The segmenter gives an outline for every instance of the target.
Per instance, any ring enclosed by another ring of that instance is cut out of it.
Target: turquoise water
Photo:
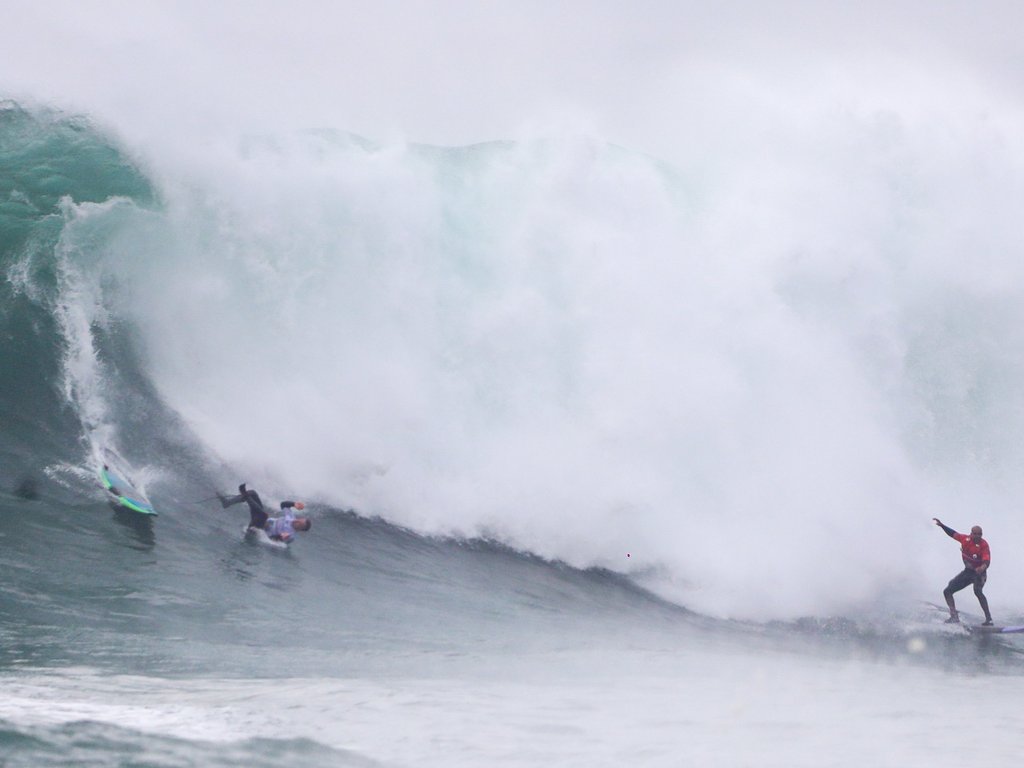
[[[836,276],[788,251],[760,262],[749,252],[716,250],[732,224],[715,189],[645,158],[589,142],[386,148],[337,132],[246,138],[224,155],[203,156],[177,176],[126,151],[86,119],[6,105],[0,111],[0,605],[0,754],[5,765],[671,765],[729,755],[739,764],[853,765],[885,757],[858,735],[875,728],[885,748],[911,761],[962,692],[1010,701],[1021,666],[1019,641],[967,637],[926,606],[957,568],[957,551],[928,523],[932,513],[963,529],[983,507],[996,558],[989,596],[999,620],[1021,623],[1010,553],[1019,526],[1010,510],[1018,393],[1011,289],[985,303],[986,290],[919,263],[914,289],[901,284],[918,252]],[[222,509],[212,497],[245,480],[269,501],[304,498],[315,525],[285,552],[242,540],[243,509]],[[119,450],[161,515],[154,520],[110,507],[95,463],[106,445]],[[987,735],[995,755],[1011,754],[995,730]],[[829,740],[847,747],[820,763]],[[773,752],[779,728],[795,737]]]

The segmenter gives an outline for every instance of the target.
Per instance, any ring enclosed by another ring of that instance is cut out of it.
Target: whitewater
[[[653,99],[626,121],[540,120],[520,101],[517,125],[473,83],[497,72],[458,71],[468,98],[494,119],[484,132],[457,106],[445,140],[438,95],[419,141],[366,121],[390,73],[342,88],[350,107],[332,109],[326,80],[299,83],[252,57],[252,81],[278,95],[272,109],[245,88],[219,89],[235,62],[185,30],[187,13],[158,4],[169,31],[157,33],[152,11],[124,9],[137,37],[89,65],[40,76],[27,43],[0,76],[0,764],[13,766],[683,766],[954,766],[980,755],[993,766],[1017,764],[1023,636],[979,637],[944,623],[941,590],[959,568],[959,548],[931,523],[934,516],[961,532],[982,524],[994,558],[986,593],[998,624],[1024,624],[1021,497],[1024,492],[1024,260],[1019,213],[1024,194],[1020,99],[954,61],[924,74],[894,65],[867,89],[840,67],[779,84],[702,53],[672,77],[605,87],[617,106]],[[215,497],[245,482],[271,504],[301,498],[314,526],[285,551],[243,540],[244,507],[221,508]],[[97,474],[105,447],[121,453],[160,515],[153,520],[109,505]],[[111,17],[65,7],[68,50],[91,39],[126,41]],[[268,29],[250,18],[223,35],[248,56]],[[613,11],[603,7],[579,33],[604,38]],[[311,62],[334,38],[304,26]],[[603,73],[613,72],[639,49],[614,45]],[[968,622],[980,612],[968,589],[956,596]],[[409,14],[435,33],[452,19],[434,22],[414,3]],[[150,41],[134,77],[124,57]],[[414,48],[422,37],[411,20],[399,37]],[[394,115],[419,103],[411,97],[380,108]],[[527,79],[540,65],[512,50]],[[655,110],[654,85],[677,100]],[[24,10],[25,28],[55,30]],[[951,733],[984,747],[950,748]],[[511,29],[534,26],[508,10]]]

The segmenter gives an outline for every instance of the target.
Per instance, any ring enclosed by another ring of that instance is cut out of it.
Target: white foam
[[[75,206],[61,246],[87,262],[69,261],[69,288],[62,292],[72,391],[89,425],[107,421],[90,329],[111,311],[139,328],[144,364],[165,401],[183,415],[207,447],[271,494],[312,496],[430,532],[485,535],[573,564],[661,574],[647,583],[673,598],[709,613],[756,617],[844,612],[875,600],[897,580],[916,592],[944,579],[957,558],[928,522],[936,514],[962,528],[979,521],[961,509],[981,509],[995,549],[1021,528],[1010,504],[1021,482],[1009,470],[1022,450],[1009,440],[1024,370],[992,343],[971,346],[974,338],[1012,340],[1024,301],[987,299],[996,284],[983,275],[1018,271],[999,251],[969,268],[970,282],[947,259],[931,260],[938,225],[883,217],[871,198],[864,232],[853,232],[843,221],[858,199],[830,191],[831,173],[843,173],[902,207],[901,192],[884,188],[889,171],[857,170],[845,159],[822,171],[810,157],[774,179],[781,189],[757,205],[738,206],[728,176],[704,182],[666,174],[648,159],[588,139],[565,139],[437,153],[405,148],[368,149],[342,135],[302,134],[240,144],[165,180],[167,212],[157,216],[125,205]],[[739,240],[730,232],[748,215],[752,230]],[[787,197],[795,173],[808,190]],[[1012,580],[1016,566],[1002,560],[997,572]],[[901,150],[928,153],[908,139]]]
[[[277,739],[307,738],[388,764],[432,766],[615,765],[631,762],[652,766],[678,766],[681,754],[689,761],[788,767],[830,765],[839,768],[877,764],[959,766],[963,756],[933,738],[935,724],[968,697],[1010,702],[1015,695],[1012,677],[937,674],[930,669],[801,658],[769,653],[736,655],[702,648],[697,654],[680,648],[625,652],[604,647],[594,653],[562,652],[529,659],[512,659],[477,676],[400,678],[379,680],[315,678],[271,680],[170,680],[150,677],[106,676],[85,670],[5,679],[0,718],[20,726],[94,721],[192,741],[229,742],[257,737]],[[1011,720],[994,712],[972,724],[972,734],[986,744],[986,755],[996,764],[1012,764],[1018,749]]]
[[[514,100],[492,86],[508,68],[405,59],[425,28],[463,40],[461,13],[406,9],[398,37],[390,17],[372,46],[358,25],[322,23],[322,15],[280,11],[310,34],[277,39],[265,16],[209,10],[225,37],[206,35],[171,5],[110,15],[72,9],[74,36],[47,16],[21,10],[20,53],[10,55],[15,85],[88,105],[122,132],[168,206],[163,219],[101,206],[70,205],[65,247],[128,291],[116,308],[93,271],[63,275],[70,394],[90,426],[108,424],[89,328],[111,310],[138,322],[153,381],[209,448],[265,488],[310,494],[427,531],[490,533],[550,558],[662,575],[657,588],[685,603],[719,614],[788,616],[839,611],[874,600],[897,582],[915,591],[946,580],[955,558],[926,526],[934,513],[960,528],[983,523],[997,558],[989,589],[1007,603],[1024,566],[1001,556],[1024,538],[1018,504],[1024,427],[1020,239],[1015,218],[1024,153],[1015,72],[1001,66],[1006,24],[959,6],[924,15],[868,57],[859,55],[863,16],[820,10],[822,42],[809,63],[750,43],[749,26],[711,12],[683,25],[667,6],[656,21],[587,8],[588,25],[543,38],[548,60],[512,45],[509,58],[536,75]],[[395,135],[451,141],[518,137],[511,149],[473,147],[445,158],[391,141],[374,150],[315,126]],[[571,88],[536,62],[588,61]],[[456,109],[448,85],[466,76],[480,86]],[[118,38],[125,33],[162,54],[140,58]],[[549,13],[532,6],[513,15],[522,29]],[[670,180],[644,150],[672,160],[678,173]],[[606,53],[603,78],[593,77],[593,52]],[[49,59],[55,49],[77,57],[74,68]],[[267,62],[304,62],[291,77]],[[605,46],[610,30],[637,44]],[[779,28],[782,40],[806,42],[804,34]],[[773,29],[788,13],[756,17]],[[905,56],[911,27],[920,58]],[[874,8],[904,20],[915,11]],[[95,249],[102,224],[112,236]]]

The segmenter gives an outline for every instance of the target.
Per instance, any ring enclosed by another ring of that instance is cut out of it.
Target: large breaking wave
[[[591,137],[550,138],[464,147],[380,146],[333,130],[268,136],[255,129],[232,144],[163,158],[160,146],[126,148],[85,120],[6,105],[0,110],[3,372],[6,454],[19,457],[18,441],[46,439],[45,463],[87,464],[96,444],[115,442],[152,470],[158,502],[160,466],[186,446],[211,467],[226,466],[269,493],[292,491],[423,532],[490,538],[549,559],[625,572],[682,604],[714,614],[761,617],[848,612],[887,594],[894,582],[929,591],[951,554],[927,523],[934,514],[960,529],[979,521],[992,541],[1001,581],[1024,576],[1000,554],[1000,543],[1024,536],[1013,502],[1021,490],[1024,362],[1021,241],[1010,213],[1019,199],[1020,151],[1007,135],[966,157],[955,153],[961,136],[886,117],[827,124],[805,148],[784,144],[743,166],[693,150],[693,166],[675,169]]]

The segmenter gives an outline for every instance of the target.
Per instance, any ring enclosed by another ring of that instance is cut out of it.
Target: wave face
[[[88,384],[88,374],[78,375],[73,356],[92,353],[90,328],[83,330],[90,340],[74,339],[83,318],[75,316],[89,309],[90,297],[76,295],[72,272],[89,269],[88,258],[81,259],[65,237],[68,206],[101,204],[120,197],[145,201],[151,197],[148,184],[114,147],[82,120],[68,119],[52,113],[31,114],[10,103],[0,105],[0,261],[4,279],[0,284],[0,350],[4,363],[0,368],[0,404],[4,419],[4,446],[7,469],[18,464],[22,454],[31,453],[34,460],[69,456],[82,437],[82,424],[66,406],[90,399],[71,390]]]
[[[1021,155],[1005,136],[968,157],[955,130],[877,120],[821,125],[814,146],[779,144],[762,157],[703,157],[675,168],[590,138],[547,139],[456,148],[381,147],[337,131],[264,136],[179,148],[124,145],[87,120],[6,103],[0,110],[0,505],[0,749],[12,765],[455,765],[622,764],[671,765],[729,757],[743,764],[820,765],[823,733],[841,765],[899,762],[950,765],[960,757],[927,745],[936,721],[965,698],[1014,703],[1022,664],[1016,637],[968,637],[929,605],[958,564],[956,548],[927,521],[934,514],[959,529],[981,522],[996,556],[987,592],[998,621],[1024,624],[1024,609],[1009,589],[1024,575],[1007,554],[1024,533],[1014,506],[1021,486],[1021,241],[1014,229]],[[244,479],[267,499],[304,498],[315,525],[285,552],[242,540],[245,512],[212,499]],[[155,519],[109,508],[95,471],[106,448],[120,452],[161,515]],[[997,718],[972,724],[998,763],[1019,750]],[[765,747],[781,725],[793,738]]]
[[[829,127],[816,150],[762,162],[757,186],[727,164],[705,161],[683,171],[590,139],[539,140],[455,148],[381,147],[337,131],[250,137],[171,160],[152,146],[129,155],[87,121],[6,105],[0,114],[3,179],[0,241],[3,245],[2,379],[8,482],[40,467],[87,466],[98,445],[115,444],[148,474],[153,499],[184,497],[171,480],[217,486],[240,476],[271,496],[303,496],[427,534],[490,539],[546,559],[625,573],[679,604],[722,616],[782,618],[849,611],[883,596],[895,581],[924,588],[945,551],[927,522],[935,514],[959,529],[984,523],[994,546],[1024,532],[1011,502],[1019,493],[1024,408],[1020,240],[1004,214],[1019,192],[1014,181],[1020,155],[1004,140],[982,157],[950,158],[941,135],[882,119]],[[1009,582],[1023,567],[998,561]]]

